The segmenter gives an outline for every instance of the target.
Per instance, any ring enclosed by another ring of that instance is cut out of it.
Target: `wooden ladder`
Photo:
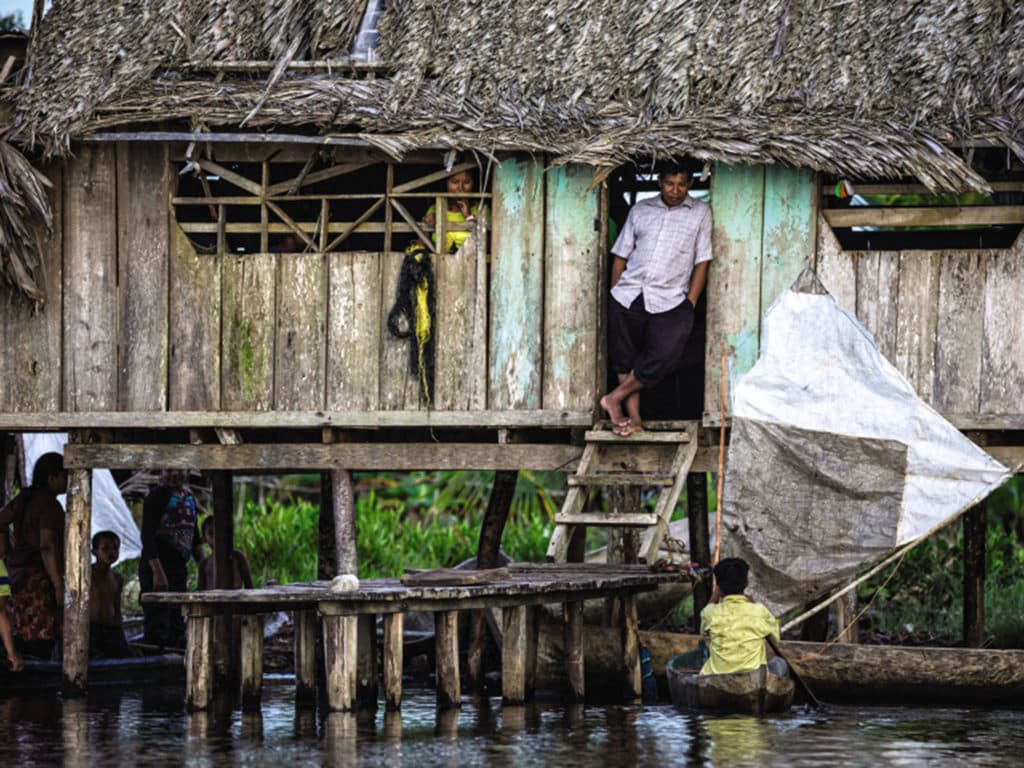
[[[575,526],[644,527],[639,554],[641,563],[654,561],[696,454],[698,421],[660,423],[670,427],[663,430],[657,422],[652,423],[643,431],[622,439],[606,428],[585,432],[585,447],[575,474],[569,477],[569,489],[562,510],[555,518],[556,526],[547,551],[548,561],[564,561]],[[617,485],[661,486],[655,512],[611,513],[582,511],[590,487]]]

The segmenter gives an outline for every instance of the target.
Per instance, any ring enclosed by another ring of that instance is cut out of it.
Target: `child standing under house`
[[[699,672],[703,675],[752,671],[766,663],[765,639],[771,638],[777,643],[780,639],[779,624],[769,610],[743,594],[748,584],[749,565],[742,558],[724,558],[714,568],[715,585],[709,603],[701,613],[701,635],[710,638],[710,656]],[[782,676],[788,675],[788,667],[781,658],[775,657],[767,665],[770,673]]]
[[[211,554],[203,559],[199,564],[197,590],[202,591],[216,588],[216,574],[214,517],[210,515],[204,521],[202,525],[202,532],[203,538],[209,547]],[[249,564],[245,555],[240,550],[236,549],[231,552],[231,564],[232,576],[230,589],[253,589],[253,583]]]
[[[8,614],[8,599],[11,595],[8,572],[2,558],[5,554],[6,544],[6,532],[0,532],[0,637],[7,655],[7,660],[11,667],[11,671],[18,672],[24,668],[24,662],[14,646],[11,623]]]
[[[100,531],[92,537],[92,552],[96,559],[92,566],[89,601],[90,627],[89,647],[91,657],[108,658],[127,658],[135,655],[124,635],[121,606],[124,578],[111,569],[119,558],[120,538],[113,531]]]

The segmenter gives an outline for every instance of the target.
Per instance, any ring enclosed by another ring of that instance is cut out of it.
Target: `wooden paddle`
[[[775,654],[784,661],[785,661],[792,675],[797,688],[801,691],[806,698],[809,704],[814,708],[821,708],[821,703],[809,688],[798,673],[795,668],[784,655],[779,646],[771,637],[765,638]]]

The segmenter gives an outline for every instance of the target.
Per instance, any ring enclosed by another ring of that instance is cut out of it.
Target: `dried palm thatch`
[[[24,90],[18,98],[18,140],[65,153],[72,138],[94,131],[175,118],[204,126],[314,126],[358,132],[395,154],[426,144],[487,150],[516,148],[554,153],[557,160],[608,166],[639,154],[689,153],[726,162],[779,162],[861,177],[914,175],[932,188],[978,189],[986,184],[950,146],[985,139],[1024,151],[1024,4],[993,0],[921,0],[906,4],[887,0],[552,0],[543,3],[518,0],[389,0],[380,25],[381,57],[390,67],[389,78],[365,82],[332,72],[298,74],[284,65],[298,59],[336,59],[349,49],[367,0],[123,0],[80,0],[55,4],[41,26]],[[219,61],[277,61],[268,79],[200,72]]]
[[[0,140],[0,282],[11,285],[39,305],[44,301],[45,276],[41,259],[38,222],[42,223],[48,234],[52,232],[52,214],[46,192],[51,185],[48,179],[31,165],[21,152],[6,141]]]

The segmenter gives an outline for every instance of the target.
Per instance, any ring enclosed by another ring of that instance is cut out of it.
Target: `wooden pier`
[[[502,646],[502,693],[505,704],[521,704],[533,694],[537,639],[537,607],[547,604],[563,605],[569,697],[576,702],[584,699],[582,600],[615,597],[622,600],[621,622],[625,699],[639,699],[641,676],[635,604],[637,593],[656,589],[659,584],[688,580],[686,573],[655,573],[646,566],[518,563],[490,572],[465,571],[421,574],[412,578],[363,580],[355,592],[332,593],[329,582],[304,583],[250,590],[217,590],[189,593],[148,593],[142,602],[180,604],[187,617],[187,706],[193,711],[208,709],[212,699],[215,662],[212,626],[215,616],[233,614],[246,616],[241,637],[243,708],[258,708],[261,690],[263,641],[260,615],[284,610],[292,613],[295,626],[295,669],[297,693],[307,701],[315,685],[316,615],[322,624],[327,686],[327,707],[334,711],[351,711],[363,706],[377,706],[377,658],[375,616],[385,616],[382,659],[385,702],[387,709],[400,709],[402,692],[403,614],[410,611],[429,611],[435,614],[437,702],[439,709],[459,708],[461,697],[458,634],[458,611],[501,608]]]

